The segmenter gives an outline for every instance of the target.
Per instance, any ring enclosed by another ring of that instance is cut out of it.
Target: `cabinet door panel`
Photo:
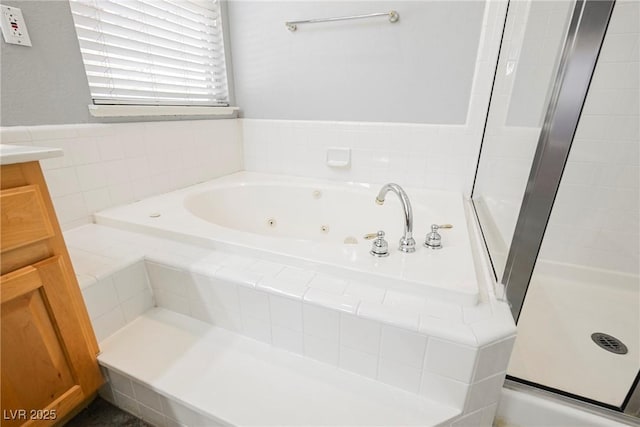
[[[42,195],[37,185],[29,185],[15,188],[0,190],[0,202],[2,206],[2,213],[0,211],[2,248],[2,253],[39,241],[53,237],[54,233],[50,218],[48,217]]]
[[[1,334],[2,392],[1,399],[3,419],[2,426],[54,424],[55,420],[30,420],[32,411],[56,409],[56,418],[60,418],[98,388],[102,380],[97,364],[84,340],[78,317],[69,301],[69,286],[68,273],[59,257],[54,257],[0,277],[1,311]],[[26,410],[26,417],[16,415],[18,410]],[[7,419],[7,414],[14,414],[13,419]]]

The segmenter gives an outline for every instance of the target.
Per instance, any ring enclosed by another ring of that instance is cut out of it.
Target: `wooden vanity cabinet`
[[[1,266],[0,287],[0,358],[1,381],[0,398],[1,404],[0,423],[3,427],[53,425],[62,423],[94,397],[103,380],[96,358],[98,346],[70,260],[39,163],[35,161],[0,166],[0,262]]]

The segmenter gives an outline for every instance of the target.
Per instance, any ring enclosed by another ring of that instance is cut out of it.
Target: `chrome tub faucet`
[[[381,188],[376,198],[376,203],[380,205],[384,203],[386,194],[390,191],[394,192],[400,199],[404,213],[404,234],[399,243],[399,250],[403,252],[410,253],[415,251],[415,241],[412,236],[413,224],[413,217],[411,204],[407,194],[398,184],[392,183],[388,183]]]

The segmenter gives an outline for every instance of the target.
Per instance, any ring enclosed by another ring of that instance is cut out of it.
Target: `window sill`
[[[238,107],[218,107],[196,106],[151,106],[129,105],[88,105],[89,111],[93,117],[104,118],[127,117],[147,117],[170,116],[206,116],[224,118],[232,118],[237,117]]]

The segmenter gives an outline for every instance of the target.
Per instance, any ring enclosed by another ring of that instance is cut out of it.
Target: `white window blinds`
[[[216,106],[228,105],[228,95],[223,38],[218,0],[71,0],[70,4],[92,97],[95,104],[166,105],[193,105]]]

